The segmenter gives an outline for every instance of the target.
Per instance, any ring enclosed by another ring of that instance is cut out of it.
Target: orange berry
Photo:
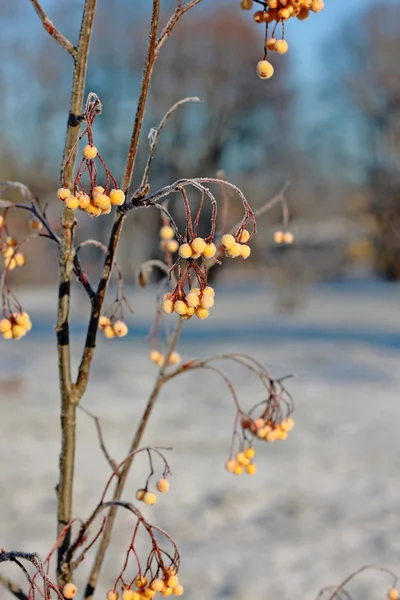
[[[150,588],[146,588],[143,593],[146,598],[154,598],[155,594],[156,596],[156,591]]]
[[[249,257],[251,253],[251,249],[250,246],[243,244],[241,248],[241,255],[239,256],[245,260]]]
[[[248,447],[244,452],[246,458],[250,459],[254,458],[254,457],[256,453],[254,448],[252,447]]]
[[[288,418],[283,420],[280,425],[280,427],[283,431],[288,432],[292,430],[294,426],[294,422],[292,418],[288,417]]]
[[[41,230],[43,226],[41,221],[39,219],[33,218],[29,220],[29,226],[31,230]],[[2,218],[0,215],[0,228],[2,225],[2,221],[1,223]]]
[[[325,6],[323,0],[313,0],[310,7],[313,12],[317,13],[323,10],[324,6]]]
[[[154,505],[156,502],[156,496],[154,493],[150,492],[146,492],[144,495],[143,500],[145,504],[150,505]]]
[[[241,1],[240,5],[243,10],[251,10],[253,6],[253,0],[241,0]]]
[[[104,210],[111,206],[110,198],[105,194],[99,193],[98,193],[93,196],[93,204],[102,210]]]
[[[13,334],[11,329],[7,331],[6,331],[3,333],[2,334],[3,339],[10,340],[8,339],[13,339]]]
[[[21,312],[13,315],[17,324],[18,325],[23,326],[26,331],[30,331],[32,327],[31,321],[29,315],[25,312]]]
[[[285,233],[279,230],[274,233],[274,242],[277,244],[281,244],[285,241],[284,240]]]
[[[15,258],[6,258],[4,262],[6,268],[8,268],[8,270],[12,270],[16,268],[17,266],[17,264]]]
[[[249,459],[247,458],[246,457],[244,452],[238,452],[235,457],[238,464],[243,465],[245,465],[249,464]]]
[[[0,333],[4,333],[11,330],[12,326],[11,322],[9,319],[5,318],[0,320]]]
[[[234,473],[237,463],[235,460],[231,459],[227,461],[226,460],[225,467],[226,471],[230,473]]]
[[[13,325],[12,328],[12,335],[13,339],[18,340],[24,336],[26,335],[26,330],[23,326],[19,325]]]
[[[263,21],[264,11],[260,10],[254,13],[253,18],[256,23],[262,23]]]
[[[96,206],[91,202],[87,207],[86,210],[87,214],[91,216],[92,217],[97,217],[101,215],[101,210],[100,208]]]
[[[75,596],[77,592],[77,587],[72,583],[68,583],[63,586],[62,593],[64,597],[68,600],[72,600]]]
[[[9,258],[13,256],[14,256],[15,250],[15,248],[13,247],[7,247],[3,252],[4,259],[5,258]]]
[[[152,581],[151,586],[152,589],[157,592],[161,592],[165,587],[164,581],[160,579],[156,579]]]
[[[205,308],[201,307],[200,307],[196,309],[196,316],[201,320],[208,318],[209,314],[209,310]]]
[[[136,492],[136,499],[139,501],[143,501],[146,490],[144,489],[138,489]]]
[[[242,251],[242,245],[239,243],[234,242],[236,243],[226,251],[226,256],[233,258],[235,258],[241,255]]]
[[[245,469],[247,474],[252,475],[256,473],[257,469],[256,465],[253,463],[249,463],[251,464],[246,465]]]
[[[292,233],[290,232],[285,232],[283,235],[283,242],[286,244],[292,244],[294,241],[294,237]]]
[[[185,302],[181,300],[177,300],[174,304],[174,311],[179,315],[185,315],[187,311],[188,306],[187,306],[186,302]]]
[[[258,77],[262,79],[267,79],[271,78],[274,72],[274,68],[271,63],[270,63],[266,60],[262,60],[257,63],[257,69],[256,69]]]
[[[278,11],[279,20],[280,19],[285,20],[289,19],[291,14],[288,8],[283,8]]]
[[[118,596],[119,596],[117,591],[113,590],[109,590],[106,596],[107,600],[118,600]]]
[[[114,329],[112,325],[107,325],[104,329],[104,334],[107,339],[112,339],[116,336],[115,335]]]
[[[269,8],[274,9],[276,9],[278,6],[278,0],[267,0],[267,4]]]
[[[115,322],[113,326],[114,332],[117,337],[124,337],[126,336],[128,332],[128,328],[126,324],[121,320],[119,320]]]
[[[185,317],[189,318],[195,314],[196,309],[193,307],[188,307]]]
[[[203,256],[206,258],[213,258],[216,253],[217,249],[214,243],[208,243],[203,251]]]
[[[244,244],[245,243],[249,240],[250,236],[250,234],[248,230],[244,229],[240,235],[238,240],[239,242]]]
[[[171,595],[173,591],[172,588],[166,587],[165,588],[162,592],[161,590],[162,597],[163,596],[167,597]]]
[[[172,352],[169,357],[168,362],[169,365],[175,365],[180,363],[181,357],[179,353],[177,352]]]
[[[104,329],[106,326],[110,325],[110,319],[107,317],[103,315],[101,315],[99,321],[99,325],[100,329]]]
[[[200,305],[202,308],[209,309],[213,307],[214,303],[214,299],[212,295],[210,294],[205,294],[200,297]]]
[[[286,40],[281,39],[283,40],[277,40],[274,47],[275,51],[279,54],[285,54],[288,50],[288,45],[286,41]]]
[[[103,193],[105,192],[105,188],[101,186],[95,186],[92,191],[92,193],[93,195],[99,193]]]
[[[125,201],[125,193],[120,189],[114,189],[110,191],[109,196],[111,204],[111,205],[116,206],[121,206]]]
[[[215,296],[215,292],[214,290],[211,286],[207,286],[203,289],[202,293],[203,295],[206,294],[210,295]]]
[[[267,433],[266,438],[267,442],[272,443],[277,439],[277,430],[273,429]]]
[[[127,588],[122,591],[121,598],[123,600],[136,600],[137,593],[133,590],[131,588]]]
[[[4,218],[1,214],[0,216],[0,228],[2,228],[4,224]]]
[[[234,474],[238,476],[242,474],[243,472],[243,466],[239,464],[237,464],[233,472]]]
[[[266,427],[259,428],[257,431],[257,437],[260,439],[266,439],[267,435],[271,432],[271,427],[269,426],[264,426]]]
[[[163,358],[162,354],[157,350],[153,350],[149,353],[149,357],[151,361],[155,363],[159,363]]]
[[[15,247],[19,244],[18,243],[17,239],[11,236],[8,236],[6,239],[6,244],[11,247]]]
[[[76,210],[79,206],[79,201],[75,196],[69,195],[65,200],[65,204],[68,209],[72,210]]]
[[[135,585],[139,588],[143,588],[147,586],[148,582],[147,578],[144,576],[138,576],[135,580]]]
[[[174,310],[174,303],[172,300],[168,299],[164,299],[162,302],[161,306],[161,310],[166,314],[171,314]]]
[[[171,575],[166,581],[166,585],[171,588],[174,589],[179,583],[178,577],[175,575]]]
[[[186,299],[186,302],[189,307],[197,308],[199,306],[200,302],[198,294],[196,292],[190,291],[186,296],[185,301]]]
[[[309,17],[309,10],[310,9],[302,7],[304,8],[301,8],[299,13],[296,15],[298,19],[302,21],[308,19]]]
[[[177,240],[173,239],[171,240],[166,241],[166,250],[172,253],[173,253],[177,252],[179,248],[179,244]]]
[[[98,152],[97,148],[93,145],[86,145],[82,150],[84,158],[90,160],[94,159],[97,156]]]
[[[66,188],[60,188],[59,190],[58,188],[57,194],[60,200],[64,201],[65,199],[71,195],[70,190]]]
[[[191,246],[187,243],[185,243],[181,245],[179,249],[179,254],[182,258],[187,259],[191,257],[192,257],[193,253]]]
[[[204,251],[207,245],[204,239],[200,237],[196,237],[190,244],[191,248],[192,248],[193,254],[198,255],[200,256]]]
[[[157,488],[159,492],[164,493],[166,493],[169,489],[170,485],[167,479],[163,478],[161,479],[159,479],[156,485]]]
[[[400,596],[399,592],[396,588],[392,588],[388,590],[387,597],[388,595],[389,600],[398,600]]]
[[[232,247],[233,247],[236,242],[234,236],[230,234],[226,234],[222,236],[221,241],[222,246],[227,250],[228,250]]]
[[[26,257],[23,253],[19,252],[17,252],[14,257],[15,261],[17,266],[24,266],[26,263]]]
[[[159,232],[160,237],[164,240],[171,240],[173,239],[175,234],[174,230],[170,225],[166,225],[162,227],[161,228]]]
[[[184,589],[182,585],[178,585],[174,588],[173,589],[173,594],[177,596],[179,596],[183,595],[184,591]]]
[[[85,195],[84,193],[79,195],[78,200],[79,204],[79,208],[83,210],[86,210],[90,204],[90,198],[86,193]]]

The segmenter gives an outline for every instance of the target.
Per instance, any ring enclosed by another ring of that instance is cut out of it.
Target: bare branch
[[[28,597],[26,593],[16,584],[1,574],[0,575],[0,584],[7,588],[18,600],[28,600]]]
[[[192,0],[182,7],[180,1],[177,8],[165,26],[162,32],[157,41],[156,52],[156,57],[157,57],[163,45],[168,38],[171,34],[172,30],[177,23],[184,14],[202,1],[203,0]]]
[[[75,59],[77,54],[77,50],[73,44],[55,27],[51,20],[47,16],[38,0],[30,0],[32,5],[42,22],[44,28],[59,44],[62,47]]]

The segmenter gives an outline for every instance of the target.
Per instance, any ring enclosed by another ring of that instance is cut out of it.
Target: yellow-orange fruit
[[[185,243],[181,245],[179,249],[179,254],[182,258],[187,259],[191,257],[192,257],[193,253],[191,246],[187,243]]]
[[[63,586],[62,593],[64,597],[68,600],[72,600],[75,596],[77,592],[77,587],[72,583],[68,583]]]
[[[101,215],[101,210],[100,208],[96,206],[91,202],[87,207],[86,210],[87,214],[91,216],[92,217],[97,217]]]
[[[170,485],[167,479],[163,478],[158,480],[156,486],[159,492],[164,493],[166,493],[169,489]]]
[[[104,193],[105,189],[103,186],[95,186],[92,191],[92,193],[93,195],[99,193]]]
[[[60,200],[64,201],[65,199],[71,195],[70,190],[66,188],[60,188],[59,190],[58,188],[57,194]]]
[[[255,454],[256,454],[254,448],[252,447],[248,447],[244,452],[246,458],[250,459],[254,458]]]
[[[147,586],[148,582],[147,578],[144,576],[138,576],[135,580],[135,585],[139,588],[143,588]]]
[[[161,306],[161,310],[166,314],[171,314],[174,310],[174,302],[170,299],[164,299],[162,302]]]
[[[195,254],[201,255],[204,251],[207,245],[204,239],[200,237],[196,237],[190,244],[191,247],[194,255]]]
[[[178,577],[175,575],[171,575],[166,581],[166,585],[171,588],[174,589],[179,583]]]
[[[197,308],[198,307],[200,302],[198,294],[195,292],[192,291],[187,294],[185,299],[188,306],[191,307]]]
[[[86,193],[85,195],[84,193],[79,195],[78,200],[79,204],[79,208],[85,211],[90,204],[90,198]]]
[[[292,233],[290,232],[285,232],[284,235],[283,242],[287,244],[292,244],[294,240],[294,237]]]
[[[165,587],[165,589],[161,591],[162,596],[167,597],[171,595],[172,595],[173,590],[171,589],[173,588]]]
[[[230,234],[226,234],[222,236],[221,241],[222,246],[227,250],[228,250],[232,247],[233,247],[236,242],[234,236]]]
[[[2,334],[3,339],[4,339],[8,340],[13,338],[13,334],[11,329],[7,331],[6,331],[3,333]]]
[[[294,422],[292,418],[288,417],[288,418],[283,420],[280,425],[280,427],[282,430],[287,432],[292,430],[294,426]]]
[[[124,337],[126,336],[128,332],[128,328],[126,324],[121,320],[119,320],[114,323],[113,328],[115,333],[117,337]]]
[[[184,589],[182,585],[178,585],[174,588],[173,589],[173,594],[177,596],[182,596],[184,591]]]
[[[111,204],[106,208],[101,210],[101,214],[104,215],[106,215],[110,213],[112,208]]]
[[[214,243],[208,243],[203,251],[203,256],[206,258],[211,258],[215,256],[216,252],[216,247]]]
[[[262,79],[267,79],[271,78],[274,72],[274,68],[271,63],[270,63],[266,60],[262,60],[257,63],[257,69],[256,69],[258,77]]]
[[[209,309],[214,306],[214,297],[210,294],[205,294],[200,297],[200,305],[202,308]]]
[[[65,200],[65,204],[68,209],[72,210],[76,210],[79,206],[79,201],[76,197],[71,195],[72,196],[68,196]]]
[[[10,330],[11,330],[12,326],[11,322],[9,319],[5,318],[0,320],[0,333],[4,333]]]
[[[103,210],[107,208],[111,205],[110,200],[110,198],[105,194],[104,194],[99,193],[94,195],[93,200],[93,204],[99,208]]]
[[[153,350],[149,353],[149,357],[152,362],[157,363],[161,360],[160,359],[162,360],[163,358],[162,354],[157,350]]]
[[[154,493],[150,492],[146,492],[143,498],[144,503],[148,505],[154,505],[156,502],[156,496]]]
[[[301,8],[298,14],[296,15],[298,19],[302,21],[308,19],[309,17],[309,10],[310,9],[302,7],[304,8]]]
[[[146,598],[148,598],[152,599],[156,595],[156,591],[150,588],[146,588],[143,593]]]
[[[242,474],[243,472],[243,466],[239,464],[236,464],[235,468],[233,472],[234,474],[238,476]]]
[[[114,590],[109,590],[106,595],[107,600],[118,600],[118,592]]]
[[[30,331],[32,327],[31,321],[29,315],[25,312],[21,312],[13,315],[15,320],[16,324],[22,326],[26,331]]]
[[[260,10],[254,13],[253,18],[256,23],[262,23],[263,21],[264,11]]]
[[[238,452],[235,457],[238,464],[243,465],[245,465],[249,464],[249,459],[247,458],[246,457],[244,452]]]
[[[196,309],[196,316],[201,320],[202,320],[206,319],[209,315],[209,310],[205,308],[201,307],[200,307]]]
[[[115,206],[119,206],[123,204],[125,201],[125,193],[120,189],[114,189],[110,191],[109,196],[111,204]]]
[[[277,244],[282,244],[284,241],[284,232],[283,232],[279,230],[274,233],[274,242]]]
[[[267,442],[273,443],[277,438],[277,431],[275,428],[267,433],[266,438]]]
[[[17,239],[12,236],[8,236],[6,239],[6,244],[11,247],[15,247],[19,244],[18,243]]]
[[[0,228],[2,228],[4,224],[4,218],[1,214],[0,216]]]
[[[110,319],[107,317],[103,315],[101,315],[99,321],[99,325],[100,329],[104,329],[107,325],[110,325]]]
[[[251,464],[246,465],[245,469],[247,474],[249,474],[251,475],[256,473],[257,468],[255,464],[253,463],[249,463]]]
[[[179,248],[179,244],[177,240],[172,239],[165,242],[167,251],[171,252],[172,253],[177,252]]]
[[[114,329],[112,325],[107,325],[104,329],[104,334],[107,339],[112,339],[116,336],[115,335]]]
[[[226,254],[228,257],[235,258],[241,255],[242,251],[242,246],[240,243],[236,243],[235,241],[235,243],[230,249],[226,250]]]
[[[179,363],[181,359],[180,354],[177,352],[172,352],[169,357],[168,362],[169,365],[175,365]]]
[[[240,5],[243,10],[251,10],[253,6],[253,0],[241,0],[241,1]]]
[[[29,222],[29,226],[31,230],[41,230],[43,226],[41,221],[40,220],[36,218],[32,218]],[[2,218],[0,215],[0,228],[2,224],[1,222]]]
[[[286,40],[281,39],[283,40],[277,40],[274,47],[275,51],[279,54],[285,54],[288,50],[288,45],[286,41]]]
[[[187,306],[186,302],[185,302],[181,300],[177,300],[174,304],[174,311],[179,315],[185,315],[187,311],[188,306]]]
[[[241,250],[241,255],[239,256],[245,260],[249,257],[251,253],[251,249],[249,245],[243,244]]]
[[[91,160],[95,158],[97,156],[98,152],[97,148],[93,145],[86,145],[83,149],[82,151],[85,158],[86,159]]]
[[[322,11],[324,7],[324,3],[323,0],[313,0],[310,7],[312,11],[316,13]]]
[[[14,339],[17,340],[24,336],[26,334],[26,330],[25,328],[17,324],[12,326],[12,334]]]
[[[387,595],[389,599],[390,600],[398,600],[400,596],[399,592],[400,591],[395,588],[391,588],[390,590],[389,588]]]
[[[165,589],[165,584],[163,580],[161,579],[156,579],[151,582],[151,587],[154,591],[159,592],[160,592]]]
[[[128,588],[123,590],[121,596],[122,600],[136,600],[137,592],[136,592],[130,588]]]
[[[278,13],[279,19],[286,20],[290,18],[290,14],[291,14],[288,8],[281,8],[283,9],[279,9]]]
[[[243,244],[244,244],[249,240],[250,236],[250,234],[248,230],[244,229],[240,235],[238,241]]]
[[[203,289],[202,294],[205,295],[212,295],[214,298],[215,294],[215,290],[211,286],[207,286]]]
[[[146,490],[144,489],[138,489],[136,492],[136,499],[139,501],[143,501]]]
[[[3,252],[4,259],[5,258],[9,258],[13,256],[15,252],[15,248],[13,247],[7,247]]]
[[[269,8],[274,9],[276,9],[278,6],[278,0],[267,0],[267,4]]]
[[[17,266],[24,266],[26,263],[26,257],[23,253],[19,252],[17,252],[14,257]]]
[[[16,268],[17,266],[17,262],[16,264],[15,258],[6,258],[4,262],[6,268],[8,268],[8,270],[12,270]]]
[[[225,463],[225,470],[229,472],[229,473],[233,473],[237,465],[237,463],[235,460],[231,459],[230,459]]]
[[[169,240],[173,239],[175,234],[174,230],[171,226],[167,225],[163,226],[162,226],[159,232],[160,237],[165,240]]]

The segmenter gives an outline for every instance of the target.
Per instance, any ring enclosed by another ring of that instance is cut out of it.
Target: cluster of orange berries
[[[157,500],[156,494],[147,490],[148,489],[141,488],[136,491],[136,499],[143,502],[148,505],[154,505]],[[157,482],[156,486],[158,491],[162,493],[166,493],[169,489],[170,486],[168,480],[164,478],[160,478]]]
[[[173,228],[169,225],[165,225],[160,228],[159,234],[161,239],[160,244],[161,250],[166,251],[173,253],[177,252],[179,248],[179,244],[175,237],[175,233]]]
[[[108,339],[112,339],[116,337],[122,338],[126,336],[128,332],[128,328],[126,324],[123,320],[117,320],[113,322],[111,319],[105,316],[101,316],[99,320],[99,328],[103,331],[104,335]]]
[[[92,217],[97,217],[103,214],[110,214],[112,206],[121,206],[125,200],[125,193],[120,189],[112,189],[107,196],[105,189],[101,186],[94,186],[91,196],[82,191],[76,191],[73,195],[68,188],[60,188],[57,193],[60,200],[63,201],[67,208],[71,210],[75,210],[79,209],[85,212]]]
[[[16,247],[18,243],[16,239],[10,236],[8,236],[2,248],[2,255],[3,253],[5,267],[11,270],[15,269],[16,267],[20,267],[26,265],[26,256],[21,252],[16,251]]]
[[[183,586],[179,584],[179,580],[175,570],[171,567],[165,567],[163,573],[163,578],[157,578],[149,582],[145,576],[138,576],[135,581],[136,591],[126,586],[123,589],[121,596],[121,600],[148,600],[154,598],[158,591],[163,596],[167,597],[171,595],[182,596],[184,591]],[[107,600],[118,600],[119,596],[117,590],[110,590],[106,595]]]
[[[164,355],[159,352],[161,351],[154,349],[156,350],[152,350],[149,354],[149,357],[151,361],[160,367],[164,362]],[[169,356],[167,364],[170,365],[176,365],[180,363],[181,357],[179,353],[174,351]]]
[[[275,423],[270,420],[266,421],[262,418],[259,418],[249,423],[247,422],[242,422],[242,426],[249,429],[256,435],[258,439],[263,439],[270,443],[279,440],[284,440],[288,437],[288,432],[292,430],[294,426],[294,422],[292,418],[288,417],[279,423]]]
[[[203,256],[206,258],[212,258],[216,253],[217,249],[214,243],[212,242],[207,243],[204,239],[200,237],[196,237],[189,243],[183,243],[179,248],[179,256],[184,259],[197,259]]]
[[[204,320],[209,316],[209,309],[213,307],[215,292],[211,286],[207,286],[202,290],[199,288],[191,288],[189,292],[185,295],[180,295],[176,298],[174,293],[168,293],[164,295],[161,306],[161,310],[166,314],[171,314],[174,312],[179,315],[182,319],[187,320],[191,318],[195,314],[199,319]]]
[[[288,231],[283,231],[279,230],[274,233],[274,242],[279,245],[284,244],[292,244],[294,241],[294,237],[292,233]]]
[[[3,338],[7,340],[13,339],[18,340],[25,336],[27,332],[31,331],[32,325],[29,315],[25,312],[16,312],[11,314],[8,318],[4,318],[0,320],[0,332]]]
[[[244,472],[250,475],[255,474],[257,469],[256,466],[252,460],[255,456],[255,451],[253,447],[247,447],[244,451],[240,451],[236,454],[234,458],[230,458],[225,464],[225,468],[227,471],[236,475],[240,475]]]
[[[225,251],[225,255],[231,258],[242,257],[240,258],[246,259],[250,256],[251,252],[251,248],[246,243],[250,239],[250,234],[245,228],[239,236],[235,236],[228,234],[223,235],[221,239],[221,243]]]

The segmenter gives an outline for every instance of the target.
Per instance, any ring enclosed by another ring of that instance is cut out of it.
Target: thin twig
[[[0,575],[0,584],[7,588],[18,600],[28,600],[28,595],[16,584],[1,574]]]
[[[83,407],[79,406],[80,409],[94,420],[98,436],[101,449],[108,463],[113,470],[116,470],[117,465],[116,461],[111,457],[106,447],[103,434],[99,417],[98,417]]]
[[[158,55],[163,45],[168,38],[171,34],[172,30],[177,23],[184,14],[202,1],[203,0],[192,0],[182,7],[180,2],[175,11],[168,21],[160,35],[157,41],[156,52],[156,58]]]
[[[37,0],[30,0],[32,5],[42,22],[44,28],[60,45],[62,47],[75,59],[77,55],[77,48],[56,28],[43,9],[39,1]]]

